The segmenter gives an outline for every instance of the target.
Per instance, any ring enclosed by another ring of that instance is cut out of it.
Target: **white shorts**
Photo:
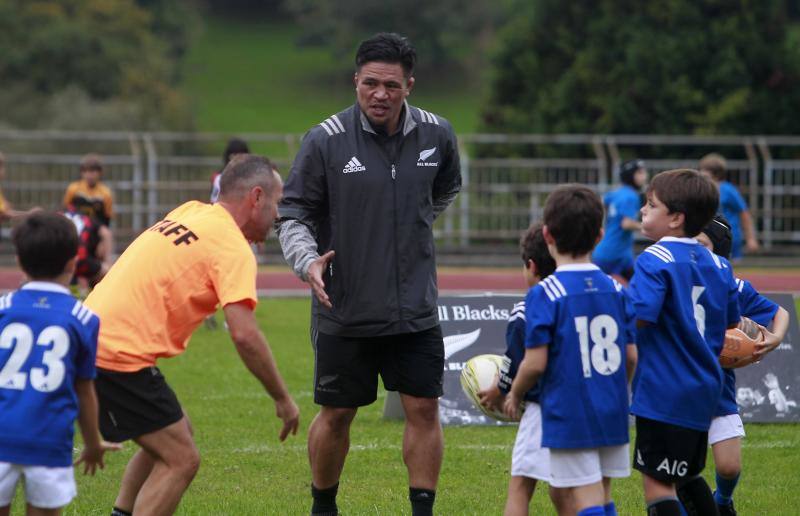
[[[550,449],[551,486],[560,488],[567,487],[575,487],[592,484],[601,481],[603,477],[616,478],[629,477],[631,468],[628,443],[622,445],[583,449]]]
[[[19,465],[0,461],[0,507],[11,505],[19,480],[24,477],[24,481],[26,501],[31,505],[38,508],[51,509],[63,507],[70,503],[77,493],[73,467],[54,467]]]
[[[532,478],[550,482],[550,454],[548,448],[541,447],[542,433],[541,408],[538,403],[528,402],[519,425],[513,450],[512,457],[511,476]]]
[[[745,432],[742,420],[739,414],[731,414],[729,415],[717,417],[712,420],[708,433],[708,439],[709,445],[713,445],[719,442],[733,438],[741,438],[745,436]]]

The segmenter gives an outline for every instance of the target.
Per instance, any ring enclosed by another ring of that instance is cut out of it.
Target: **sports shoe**
[[[736,516],[737,514],[732,501],[729,505],[717,505],[719,514],[721,516]]]

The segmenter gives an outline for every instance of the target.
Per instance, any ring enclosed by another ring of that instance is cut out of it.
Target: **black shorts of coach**
[[[679,484],[700,474],[705,467],[708,443],[708,432],[700,431],[636,416],[636,436],[633,460],[633,467],[650,477],[662,482],[670,484],[675,483]]]
[[[162,429],[180,420],[184,414],[176,396],[157,367],[148,367],[135,372],[129,373],[106,370],[98,368],[95,382],[99,407],[99,428],[104,439],[111,442],[120,442]]]
[[[314,400],[319,405],[333,407],[354,408],[371,404],[377,399],[378,375],[382,378],[385,389],[423,398],[439,398],[443,393],[444,347],[441,328],[437,326],[420,332],[371,337],[351,337],[330,335],[312,331],[312,342],[315,351]]]

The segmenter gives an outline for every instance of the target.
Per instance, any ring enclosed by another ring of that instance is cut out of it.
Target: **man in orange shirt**
[[[128,464],[112,515],[144,514],[149,515],[172,514],[199,467],[199,455],[192,437],[190,425],[175,395],[156,366],[157,359],[182,354],[194,329],[221,304],[231,337],[243,362],[275,401],[277,416],[283,420],[280,440],[297,431],[300,413],[286,388],[253,312],[256,302],[256,260],[247,243],[264,241],[276,217],[278,202],[282,195],[282,184],[269,159],[243,154],[227,164],[222,178],[219,202],[211,205],[195,201],[184,203],[143,233],[126,250],[84,302],[100,317],[101,323],[97,357],[97,389],[99,401],[101,434],[109,441],[133,440],[141,447]]]

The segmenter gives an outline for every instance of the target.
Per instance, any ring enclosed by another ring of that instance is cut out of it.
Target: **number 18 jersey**
[[[550,276],[531,289],[526,297],[526,348],[548,345],[548,361],[542,380],[541,402],[543,427],[542,446],[561,449],[592,448],[624,444],[628,442],[628,395],[626,377],[626,344],[634,342],[635,331],[633,314],[621,286],[593,264],[562,265]]]
[[[91,379],[95,376],[95,357],[100,319],[69,294],[67,289],[57,284],[45,282],[30,282],[17,291],[0,296],[0,422],[0,461],[17,464],[56,467],[66,467],[72,464],[74,422],[78,412],[78,401],[74,385],[76,378]]]

